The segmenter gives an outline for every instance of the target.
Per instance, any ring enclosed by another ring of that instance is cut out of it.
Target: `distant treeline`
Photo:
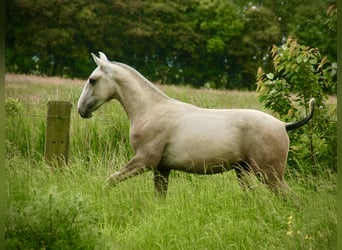
[[[241,89],[254,89],[257,68],[262,66],[266,71],[272,67],[270,52],[273,45],[282,45],[289,36],[296,38],[300,44],[318,48],[322,55],[327,55],[329,60],[336,62],[336,1],[324,0],[263,0],[179,0],[173,1],[163,0],[131,1],[111,0],[94,1],[82,0],[14,0],[6,2],[5,40],[6,44],[6,71],[11,72],[86,78],[96,66],[91,59],[90,52],[104,51],[111,60],[123,62],[134,67],[152,81],[176,84],[189,84],[199,87],[205,85],[216,88]]]

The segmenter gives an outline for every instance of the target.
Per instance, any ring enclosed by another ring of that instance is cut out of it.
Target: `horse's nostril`
[[[80,110],[78,110],[78,112],[82,118],[91,118],[92,117],[92,113],[90,112],[83,112]]]
[[[90,114],[84,114],[82,115],[81,113],[81,117],[87,119],[92,117],[92,115]]]

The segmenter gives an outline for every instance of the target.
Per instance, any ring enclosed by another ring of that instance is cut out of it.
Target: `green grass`
[[[126,181],[110,189],[105,189],[105,180],[109,174],[125,164],[132,155],[128,139],[129,124],[123,110],[116,101],[105,105],[95,113],[93,119],[85,120],[78,117],[75,108],[82,87],[75,84],[61,85],[31,82],[27,80],[19,83],[13,80],[6,85],[6,97],[19,100],[12,105],[21,107],[13,110],[6,123],[6,173],[8,197],[6,207],[6,241],[7,249],[220,249],[336,249],[336,227],[337,223],[336,206],[336,175],[323,171],[317,176],[308,175],[304,176],[288,167],[286,175],[287,182],[296,195],[292,199],[284,200],[271,192],[264,186],[253,179],[253,189],[245,192],[240,189],[234,172],[208,176],[191,175],[179,172],[172,172],[168,194],[166,200],[157,200],[154,196],[152,173],[146,173]],[[71,140],[69,165],[61,168],[51,168],[43,162],[45,116],[48,100],[56,100],[57,90],[59,99],[70,100],[74,105],[71,117]],[[163,90],[172,97],[204,107],[230,108],[237,107],[263,109],[254,93],[205,90],[196,90],[186,87],[162,86]]]

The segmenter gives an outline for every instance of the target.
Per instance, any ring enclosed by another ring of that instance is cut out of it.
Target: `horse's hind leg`
[[[250,187],[249,183],[248,182],[247,177],[250,173],[251,169],[249,165],[245,161],[241,161],[239,162],[233,166],[233,170],[234,169],[236,174],[238,178],[238,182],[241,188],[245,190],[246,188],[249,189]]]
[[[289,188],[284,178],[283,174],[280,174],[275,172],[268,175],[267,185],[268,185],[271,190],[278,194],[282,194],[286,195],[288,193],[289,189]]]
[[[164,170],[155,169],[154,172],[154,182],[155,192],[156,196],[163,198],[167,197],[166,196],[168,186],[168,182],[170,171],[169,169],[162,169]]]

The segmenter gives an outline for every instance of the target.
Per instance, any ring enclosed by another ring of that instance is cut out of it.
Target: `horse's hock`
[[[44,154],[45,159],[48,164],[56,164],[59,166],[68,163],[69,145],[70,137],[70,116],[72,104],[68,101],[48,101],[48,108],[46,120],[45,146]]]

